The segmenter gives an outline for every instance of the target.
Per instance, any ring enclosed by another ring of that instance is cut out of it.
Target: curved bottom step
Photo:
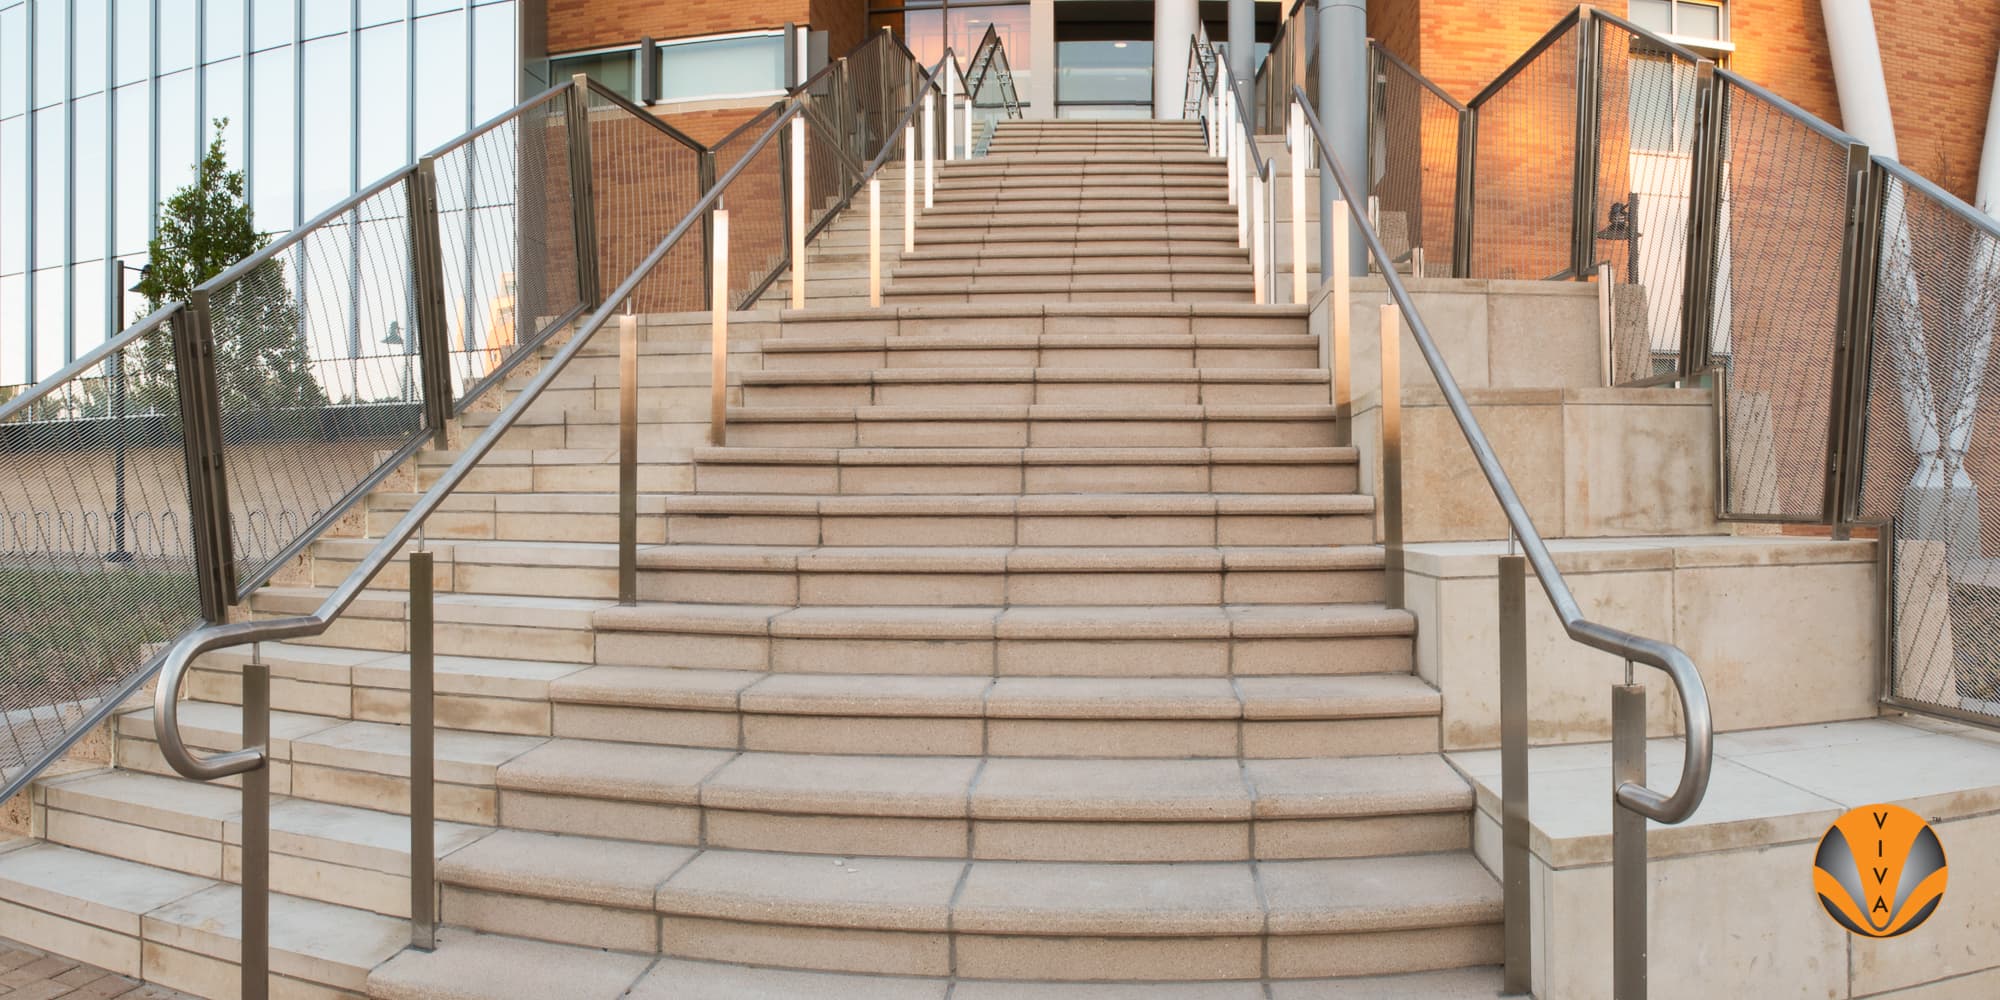
[[[1309,980],[1183,983],[1133,982],[1051,983],[808,972],[601,951],[446,928],[440,931],[436,952],[408,951],[375,970],[368,983],[369,996],[382,1000],[661,1000],[668,998],[757,998],[767,1000],[1108,1000],[1483,1000],[1499,993],[1502,975],[1494,966],[1387,976]]]

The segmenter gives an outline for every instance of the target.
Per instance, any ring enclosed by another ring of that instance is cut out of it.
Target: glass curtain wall
[[[1027,99],[1035,63],[1030,40],[1030,3],[988,0],[872,0],[870,11],[870,31],[878,31],[886,25],[902,38],[921,63],[928,67],[941,58],[947,45],[959,54],[962,65],[967,62],[990,26],[996,31],[1004,47],[1014,83],[1024,109],[1029,106]]]
[[[231,167],[244,169],[256,224],[268,234],[288,231],[422,152],[509,108],[520,98],[522,66],[519,0],[0,0],[0,387],[31,383],[108,338],[144,311],[144,301],[130,291],[157,225],[157,205],[188,181],[220,118]]]

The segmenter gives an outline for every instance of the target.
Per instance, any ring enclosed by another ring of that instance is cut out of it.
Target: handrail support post
[[[1514,553],[1510,530],[1509,554],[1498,558],[1498,608],[1502,798],[1502,867],[1504,902],[1504,995],[1528,995],[1532,987],[1532,922],[1530,906],[1530,838],[1526,621],[1526,557]]]
[[[1344,446],[1353,444],[1353,409],[1351,363],[1351,334],[1352,316],[1350,260],[1351,244],[1345,239],[1336,239],[1331,242],[1331,258],[1327,268],[1333,283],[1329,329],[1329,342],[1322,342],[1322,366],[1329,369],[1338,443]],[[1328,215],[1345,221],[1347,210],[1346,201],[1335,199]]]
[[[1296,305],[1306,304],[1309,296],[1306,190],[1307,180],[1307,140],[1302,109],[1295,99],[1289,106],[1288,135],[1290,139],[1290,166],[1291,249],[1293,261],[1292,303]]]
[[[1644,787],[1646,780],[1646,694],[1644,685],[1629,683],[1612,687],[1613,759],[1612,791],[1613,941],[1613,1000],[1645,1000],[1647,993],[1648,916],[1647,911],[1647,817],[1618,802],[1617,789],[1627,784]]]
[[[246,1000],[265,1000],[269,994],[269,941],[270,787],[271,765],[266,752],[253,768],[243,772],[241,785],[240,996]],[[270,667],[262,662],[260,646],[253,645],[252,655],[241,671],[242,746],[265,751],[269,744],[270,708]]]
[[[409,555],[409,607],[410,842],[411,946],[422,951],[434,950],[436,941],[437,907],[435,871],[435,671],[433,554],[428,551],[415,551]]]
[[[190,522],[199,597],[203,618],[212,623],[224,622],[227,607],[236,601],[227,481],[224,468],[219,395],[213,361],[214,351],[208,292],[200,288],[191,291],[187,308],[171,320],[190,505]]]
[[[1398,306],[1392,302],[1380,306],[1380,351],[1381,371],[1379,401],[1379,420],[1381,428],[1381,474],[1379,503],[1382,514],[1385,580],[1384,603],[1389,609],[1402,609],[1405,604],[1403,506],[1402,502],[1400,325]]]
[[[572,221],[579,300],[587,309],[596,307],[600,301],[601,277],[598,271],[599,260],[591,174],[590,121],[588,96],[589,80],[586,74],[575,74],[572,78],[573,86],[569,93],[567,147],[573,211]]]
[[[791,185],[790,293],[791,309],[800,310],[805,309],[807,276],[806,245],[808,192],[806,166],[806,151],[807,133],[804,115],[793,117],[790,127],[791,141],[790,151]]]
[[[716,258],[714,286],[711,298],[719,304],[711,310],[711,419],[709,443],[715,446],[726,445],[727,428],[728,336],[727,280],[729,253],[729,219],[727,210],[718,208],[714,212],[715,254]]]
[[[880,307],[882,303],[882,289],[881,285],[882,263],[881,216],[880,197],[880,180],[878,176],[870,176],[868,183],[869,243],[868,271],[870,307]]]
[[[438,447],[447,445],[447,429],[453,407],[451,365],[445,303],[443,254],[438,207],[436,167],[434,157],[422,157],[407,182],[407,197],[411,229],[415,294],[415,347],[419,355],[424,423]]]
[[[618,533],[618,601],[623,606],[635,606],[638,598],[636,555],[637,533],[637,498],[638,324],[628,299],[626,312],[619,318]],[[710,295],[716,293],[714,274],[727,271],[711,271]],[[726,313],[726,300],[721,310],[713,310]]]

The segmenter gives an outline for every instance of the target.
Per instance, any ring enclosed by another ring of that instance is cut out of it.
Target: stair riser
[[[582,621],[577,627],[525,624],[493,624],[441,620],[434,622],[435,653],[445,655],[537,660],[566,663],[589,663],[594,661],[594,632]],[[391,652],[407,652],[408,624],[399,611],[394,617],[365,615],[351,610],[331,623],[322,635],[289,640],[298,644]],[[298,613],[288,608],[278,613],[264,606],[253,596],[251,605],[256,618],[275,617]]]
[[[433,513],[426,521],[425,532],[432,539],[531,541],[614,542],[618,540],[617,514],[573,514],[486,512],[473,511]],[[638,519],[638,543],[659,544],[665,541],[665,519],[659,515],[641,515]],[[401,519],[404,510],[372,510],[368,513],[367,530],[370,537],[382,537]]]
[[[985,546],[1304,545],[1371,544],[1374,540],[1374,519],[1367,515],[1327,515],[991,516],[873,516],[669,515],[667,529],[669,541],[686,544],[756,544],[870,546]]]
[[[936,349],[906,347],[767,352],[763,360],[764,371],[869,371],[887,369],[961,368],[973,367],[1139,369],[1235,368],[1314,369],[1318,361],[1318,348],[1309,342],[1297,347],[1099,347],[1081,346],[1007,347],[1003,346]],[[1117,327],[1117,318],[1103,318],[1102,326]],[[1107,328],[1098,332],[1106,334],[1123,331]],[[1155,321],[1162,324],[1172,322],[1170,317]],[[1141,320],[1133,326],[1152,324]]]
[[[934,292],[981,293],[1012,291],[1049,291],[1074,293],[1084,291],[1116,291],[1165,293],[1179,290],[1242,291],[1250,287],[1251,274],[1196,267],[1178,268],[1169,265],[1159,270],[1122,279],[1099,272],[1059,272],[1028,274],[968,273],[933,275],[897,275],[886,281],[883,290],[885,297]],[[858,292],[865,296],[867,287],[864,279]],[[1121,283],[1123,288],[1110,287]]]
[[[1121,203],[1087,204],[1076,202],[1054,202],[1040,208],[1029,207],[1035,203],[1005,205],[1000,207],[972,205],[940,205],[925,214],[922,229],[960,229],[1076,225],[1202,225],[1206,226],[1233,225],[1237,210],[1221,203],[1187,203],[1169,201],[1158,206],[1132,205]]]
[[[1327,385],[1308,381],[1269,382],[1175,381],[1146,382],[1123,380],[1102,382],[1076,381],[1022,382],[921,382],[869,384],[757,384],[744,387],[744,405],[779,407],[1036,405],[1123,407],[1211,405],[1328,404]]]
[[[395,724],[409,723],[407,673],[396,671],[397,686],[377,686],[348,682],[325,682],[281,663],[272,665],[271,700],[273,710],[315,715],[329,718]],[[532,736],[549,736],[553,732],[551,703],[546,699],[529,699],[446,692],[434,695],[435,720],[444,729]],[[232,705],[241,705],[240,672],[228,667],[190,671],[187,689],[195,700]]]
[[[696,492],[711,493],[892,495],[1048,493],[1352,493],[1358,485],[1353,465],[1209,465],[855,466],[819,466],[730,464],[699,466],[695,472]]]
[[[1382,599],[1381,570],[1239,572],[973,573],[754,573],[688,569],[647,571],[640,574],[640,599],[672,602],[812,606],[1036,606],[1103,605],[1323,604],[1376,602]]]
[[[1338,444],[1336,427],[1331,420],[1270,421],[982,421],[734,422],[729,429],[729,443],[742,446],[875,447],[1231,447],[1330,446]]]
[[[507,494],[544,493],[615,493],[618,489],[618,469],[615,462],[607,461],[600,464],[513,466],[476,469],[460,484],[464,492]],[[638,469],[638,490],[642,493],[662,493],[685,492],[690,488],[692,476],[690,467],[676,464],[656,464],[641,462]],[[444,469],[420,469],[419,488],[428,489],[440,479]]]

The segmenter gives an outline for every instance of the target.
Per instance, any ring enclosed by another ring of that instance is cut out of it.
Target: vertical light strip
[[[792,188],[791,279],[790,279],[792,309],[803,309],[805,305],[806,268],[807,176],[805,165],[807,135],[803,113],[794,115],[791,122],[792,140]]]

